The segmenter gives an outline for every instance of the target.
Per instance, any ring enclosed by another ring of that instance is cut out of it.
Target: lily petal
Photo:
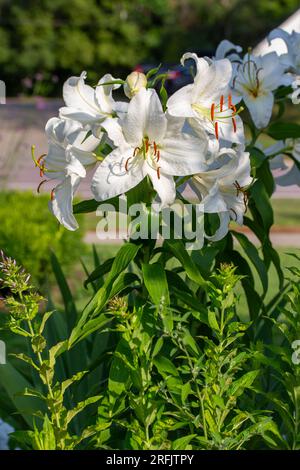
[[[81,178],[75,175],[69,175],[63,182],[56,186],[53,196],[53,200],[49,202],[49,207],[51,211],[59,221],[63,225],[69,230],[73,231],[78,228],[78,224],[73,214],[73,206],[72,208],[74,194],[78,187],[81,180]]]
[[[243,99],[251,115],[253,121],[257,128],[261,129],[267,126],[271,118],[274,101],[274,97],[271,91],[263,94],[257,97],[253,97],[252,95],[244,95]]]
[[[126,150],[118,148],[109,154],[99,166],[96,171],[92,180],[91,189],[97,201],[103,201],[127,192],[130,189],[134,187],[142,181],[145,176],[144,163],[141,159],[135,160],[133,158],[133,149],[128,146]]]
[[[174,180],[172,176],[166,175],[161,172],[159,178],[157,172],[153,169],[147,166],[147,172],[151,180],[153,187],[157,193],[160,199],[160,208],[166,207],[170,205],[175,201],[176,195],[176,188]]]

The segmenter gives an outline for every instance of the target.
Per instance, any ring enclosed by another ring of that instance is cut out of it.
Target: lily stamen
[[[157,167],[156,172],[157,170],[157,176],[159,180],[160,178],[160,167]]]
[[[44,179],[46,180],[42,180],[39,184],[37,188],[37,193],[40,193],[40,189],[42,185],[48,181],[49,180]]]
[[[214,121],[214,115],[215,105],[216,104],[212,103],[210,112],[211,116],[211,120]]]
[[[130,157],[126,160],[125,165],[125,171],[128,172],[129,171],[128,167],[129,161],[130,161],[132,157]]]
[[[224,111],[223,110],[224,100],[224,95],[221,95],[220,102],[220,112]]]
[[[236,121],[234,117],[233,116],[232,121],[234,133],[236,133],[237,129]]]
[[[218,122],[215,122],[214,128],[215,130],[215,135],[218,141],[219,136],[218,133]]]

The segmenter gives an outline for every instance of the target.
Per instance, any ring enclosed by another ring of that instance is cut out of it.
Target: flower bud
[[[128,75],[124,85],[124,91],[126,96],[131,99],[134,95],[138,93],[141,89],[146,87],[147,83],[147,79],[145,75],[145,74],[138,72],[135,71]]]

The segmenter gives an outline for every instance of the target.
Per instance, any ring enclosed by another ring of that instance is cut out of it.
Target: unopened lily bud
[[[131,99],[132,97],[138,93],[141,89],[146,87],[147,85],[147,78],[144,73],[137,72],[135,71],[128,75],[124,85],[124,91],[126,96]]]

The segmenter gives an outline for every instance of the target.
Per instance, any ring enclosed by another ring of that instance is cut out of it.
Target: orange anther
[[[224,111],[223,110],[224,101],[224,97],[225,96],[221,95],[220,102],[220,112]]]
[[[232,106],[232,97],[230,93],[228,96],[228,107],[231,108]]]
[[[50,198],[52,202],[53,201],[55,196],[55,188],[53,188],[50,194]]]
[[[215,129],[215,135],[217,139],[219,138],[218,131],[218,122],[216,122],[214,127]]]
[[[40,191],[41,186],[48,180],[44,180],[42,181],[41,181],[37,188],[37,193],[41,192]]]
[[[155,141],[153,142],[154,150],[154,154],[156,157],[157,149],[157,145]]]
[[[215,105],[216,104],[212,103],[210,112],[211,116],[211,121],[214,121],[214,115]]]
[[[133,155],[134,158],[136,155],[140,150],[139,146],[138,148],[137,146],[134,150]]]
[[[130,157],[126,160],[125,165],[125,169],[127,173],[128,171],[128,166],[129,162],[132,157]]]
[[[156,155],[157,159],[156,157],[157,161],[157,163],[160,159],[160,150],[157,150]]]
[[[156,169],[157,173],[158,179],[160,179],[160,167],[157,167],[157,171]]]
[[[149,139],[145,139],[145,147],[146,153],[147,153],[149,149],[149,145],[150,145],[149,143]]]
[[[233,116],[232,121],[234,132],[236,132],[237,131],[237,127],[235,118]]]

